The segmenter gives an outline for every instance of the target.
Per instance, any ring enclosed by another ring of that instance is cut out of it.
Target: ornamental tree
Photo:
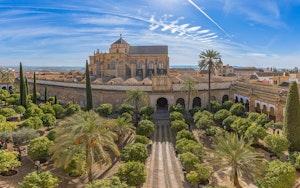
[[[125,183],[120,181],[119,177],[115,176],[113,176],[110,178],[100,179],[96,180],[89,184],[86,184],[84,188],[100,188],[98,187],[105,188],[126,188],[129,186]]]
[[[240,103],[236,103],[234,104],[233,104],[229,111],[230,111],[232,115],[240,116],[244,116],[243,115],[245,112],[245,107]]]
[[[296,172],[295,169],[290,163],[282,162],[278,160],[274,160],[270,162],[269,161],[268,168],[262,179],[258,180],[257,181],[258,187],[261,188],[271,187],[274,188],[293,188],[295,183],[296,176]]]
[[[44,126],[49,127],[51,127],[55,125],[56,123],[56,119],[54,115],[49,113],[45,113],[47,114],[44,114],[41,118],[42,121]]]
[[[187,130],[188,128],[188,124],[183,120],[173,120],[175,121],[171,121],[171,126],[172,130],[176,131],[177,132],[178,132],[184,129]]]
[[[96,112],[97,111],[100,116],[107,117],[113,113],[112,106],[112,104],[108,103],[104,103],[106,104],[102,104],[97,108]]]
[[[34,158],[38,160],[43,160],[50,156],[49,148],[54,145],[54,142],[49,140],[47,137],[39,137],[30,141],[28,148],[28,154]]]
[[[152,121],[148,120],[142,120],[138,123],[137,130],[137,134],[146,136],[154,132],[154,123]]]
[[[180,155],[180,159],[183,165],[188,171],[193,170],[195,169],[195,165],[199,163],[200,162],[198,157],[194,154],[190,152],[185,152],[187,153],[184,153]]]
[[[53,175],[50,171],[46,171],[40,172],[35,171],[31,173],[30,173],[26,176],[25,176],[23,181],[21,182],[19,187],[22,188],[54,188],[58,187],[59,183],[61,180],[57,177]]]
[[[193,133],[187,130],[182,130],[178,132],[176,136],[176,140],[179,140],[185,138],[191,140],[195,140],[196,141],[195,137],[194,137]]]
[[[264,139],[264,138],[267,134],[266,129],[259,124],[256,123],[252,123],[250,127],[249,127],[245,133],[245,135],[248,139],[252,139],[252,140],[254,144],[258,144],[259,139]]]
[[[0,172],[6,172],[15,168],[21,166],[21,164],[17,157],[18,156],[18,152],[10,152],[6,150],[0,150]]]
[[[141,143],[135,143],[133,144],[125,146],[121,152],[121,160],[125,162],[133,161],[137,161],[140,162],[145,163],[148,157],[148,153],[147,149],[145,145]]]
[[[286,137],[279,135],[269,135],[264,138],[264,142],[267,147],[278,156],[280,157],[282,156],[284,151],[288,150],[289,144],[289,142]]]
[[[147,175],[145,171],[145,166],[143,163],[134,161],[135,162],[128,162],[120,165],[118,170],[117,175],[123,183],[124,182],[130,186],[139,186],[143,184],[146,180],[146,175]]]
[[[217,111],[214,115],[214,120],[219,123],[221,124],[223,121],[225,119],[232,114],[231,113],[231,112],[225,109],[224,109]]]
[[[283,131],[284,134],[289,141],[290,143],[290,150],[293,151],[300,151],[300,136],[299,138],[300,130],[300,110],[299,93],[297,84],[294,80],[294,82],[291,82],[289,88],[286,101],[285,112],[284,124]]]

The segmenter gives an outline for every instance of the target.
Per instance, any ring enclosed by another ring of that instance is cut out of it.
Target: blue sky
[[[44,0],[40,1],[20,0],[0,0],[0,65],[11,66],[17,66],[20,61],[26,66],[85,66],[85,60],[97,49],[103,52],[107,52],[111,44],[118,39],[121,33],[126,41],[133,46],[140,45],[168,45],[169,49],[170,65],[197,65],[201,51],[208,49],[214,49],[221,53],[223,63],[238,66],[274,67],[279,68],[292,68],[300,65],[300,0],[183,0],[93,0],[88,1],[76,0]]]

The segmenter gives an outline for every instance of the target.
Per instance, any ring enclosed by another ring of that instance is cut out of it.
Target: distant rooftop
[[[168,46],[131,46],[129,50],[128,54],[168,54]]]

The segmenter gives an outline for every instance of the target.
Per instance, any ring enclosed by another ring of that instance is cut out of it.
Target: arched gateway
[[[162,97],[158,99],[157,102],[156,107],[157,105],[157,110],[168,110],[168,100],[166,98]]]

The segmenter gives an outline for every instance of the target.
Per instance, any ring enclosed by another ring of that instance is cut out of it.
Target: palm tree
[[[135,126],[130,122],[123,117],[120,117],[116,119],[112,119],[111,122],[113,128],[112,128],[118,136],[118,141],[120,150],[124,149],[123,148],[123,143],[127,138],[133,134],[135,134]]]
[[[189,108],[191,95],[192,93],[196,93],[198,92],[197,88],[195,88],[196,81],[193,79],[189,79],[184,82],[182,88],[181,86],[181,91],[188,92],[188,99],[187,110],[191,109]]]
[[[265,165],[263,156],[251,148],[252,141],[246,143],[244,137],[239,138],[237,134],[231,133],[226,133],[225,135],[217,137],[215,141],[212,146],[213,146],[214,160],[212,160],[221,167],[221,169],[229,168],[230,172],[231,170],[230,176],[233,181],[235,187],[240,188],[241,186],[239,182],[239,176],[249,178],[253,178],[253,175],[259,176],[265,169]]]
[[[109,124],[107,119],[101,118],[98,114],[93,111],[88,111],[90,112],[78,113],[73,115],[67,118],[59,124],[61,125],[57,130],[57,136],[55,140],[55,145],[50,149],[53,153],[52,159],[55,161],[55,166],[59,166],[63,165],[66,166],[71,162],[71,158],[77,150],[71,149],[75,147],[80,147],[81,150],[85,152],[86,171],[90,182],[93,180],[93,166],[96,165],[100,168],[105,164],[111,164],[111,156],[107,149],[112,151],[115,155],[119,156],[119,151],[117,146],[114,141],[117,139],[117,134],[113,132]],[[69,149],[66,155],[61,155],[62,153],[66,153],[64,149]]]
[[[200,55],[199,56],[200,58],[199,65],[198,65],[201,71],[202,70],[207,69],[208,71],[208,90],[209,94],[208,107],[209,111],[211,111],[211,106],[210,102],[211,98],[211,73],[214,73],[214,70],[219,66],[218,64],[221,60],[221,56],[219,52],[212,50],[205,50],[207,51],[202,51]]]
[[[148,98],[147,93],[144,92],[138,89],[133,89],[126,92],[127,95],[126,102],[132,102],[135,108],[135,112],[134,110],[135,116],[135,124],[139,123],[138,122],[138,117],[139,107],[142,105],[146,105],[148,102]]]

